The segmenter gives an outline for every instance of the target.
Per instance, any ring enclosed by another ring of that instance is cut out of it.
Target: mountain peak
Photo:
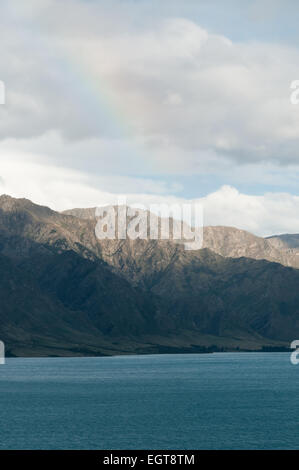
[[[1,194],[0,197],[0,208],[5,212],[25,211],[29,211],[32,215],[43,216],[48,216],[56,212],[46,206],[39,205],[34,203],[30,200],[25,198],[15,198],[5,194]]]

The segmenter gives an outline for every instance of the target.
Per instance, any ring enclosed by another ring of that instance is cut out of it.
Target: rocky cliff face
[[[26,199],[15,199],[8,196],[4,195],[0,197],[0,219],[1,241],[1,250],[3,254],[8,254],[12,256],[23,256],[30,254],[31,243],[37,243],[42,251],[52,249],[56,252],[62,252],[66,250],[72,250],[88,258],[94,258],[100,256],[101,249],[95,236],[94,229],[94,223],[87,220],[58,213],[46,207],[37,205]],[[14,245],[14,240],[16,236],[24,240],[24,244]]]
[[[286,346],[299,335],[299,271],[285,265],[296,266],[292,250],[296,249],[257,237],[241,230],[225,227],[206,227],[204,231],[204,249],[187,252],[182,245],[173,240],[98,240],[95,234],[94,210],[75,210],[61,214],[26,200],[0,196],[0,338],[6,342],[9,353],[16,355],[62,355],[192,351],[268,348]]]
[[[214,252],[219,254],[224,257],[237,258],[245,257],[255,259],[262,259],[279,263],[285,266],[299,268],[299,235],[288,235],[276,236],[265,239],[254,235],[246,231],[232,227],[218,226],[206,226],[203,231],[203,248],[207,248]],[[64,213],[69,214],[81,219],[85,219],[89,220],[95,224],[95,208],[89,209],[73,209]],[[106,256],[109,263],[109,251],[112,245],[116,247],[115,251],[118,252],[119,243],[105,243],[101,242],[103,246],[103,255]],[[130,251],[126,244],[122,243],[123,250]],[[166,252],[169,248],[165,243]]]
[[[204,232],[204,246],[221,255],[227,257],[235,258],[246,257],[256,259],[264,259],[270,261],[279,263],[286,266],[299,267],[299,256],[297,256],[297,250],[293,250],[286,244],[273,243],[273,239],[265,239],[254,235],[246,231],[230,227],[205,227]]]
[[[280,249],[295,249],[297,253],[298,251],[299,253],[299,235],[297,234],[284,234],[280,235],[275,235],[267,238],[268,241],[274,246]]]

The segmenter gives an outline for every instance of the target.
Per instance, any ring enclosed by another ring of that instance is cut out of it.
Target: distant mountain
[[[277,262],[283,265],[299,268],[299,256],[297,256],[297,251],[299,255],[299,250],[293,249],[286,245],[278,245],[273,243],[273,239],[265,239],[254,235],[246,231],[230,227],[206,227],[204,231],[204,246],[223,256],[235,258],[246,257],[256,259],[263,259],[274,262]]]
[[[183,246],[171,240],[98,240],[95,235],[94,209],[73,210],[68,213],[59,213],[26,200],[0,196],[0,339],[5,341],[8,353],[12,355],[84,355],[206,351],[287,347],[292,340],[299,338],[299,270],[282,265],[291,262],[291,249],[273,247],[272,242],[233,228],[219,227],[206,227],[204,234],[204,249],[195,251],[185,251]],[[266,258],[274,259],[280,263],[267,262]]]
[[[272,245],[272,246],[276,247],[279,249],[295,249],[299,254],[299,234],[284,234],[280,235],[277,235],[269,237],[268,236],[268,240]]]
[[[299,268],[299,235],[286,235],[270,237],[265,239],[254,235],[246,231],[231,227],[221,226],[209,226],[204,227],[203,240],[203,247],[211,250],[225,257],[237,258],[246,257],[256,259],[262,259],[279,263],[283,265]],[[95,208],[89,208],[87,209],[74,209],[63,212],[69,214],[81,219],[86,219],[95,222]]]

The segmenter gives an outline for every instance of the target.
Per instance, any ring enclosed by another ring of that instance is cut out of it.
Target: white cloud
[[[69,0],[64,3],[49,0],[40,7],[37,2],[30,1],[31,8],[20,4],[14,10],[6,8],[2,19],[4,31],[1,50],[0,77],[6,80],[8,104],[0,109],[0,138],[21,138],[39,136],[46,132],[57,131],[67,139],[77,140],[89,138],[142,140],[147,159],[155,159],[158,152],[162,168],[171,164],[173,171],[180,171],[181,162],[188,152],[188,170],[193,171],[210,154],[239,163],[264,161],[281,164],[298,163],[299,125],[299,107],[291,106],[289,98],[291,81],[298,78],[299,51],[291,47],[258,43],[236,43],[223,36],[211,33],[189,19],[177,18],[154,22],[138,29],[130,21],[125,22],[101,4]],[[173,153],[182,155],[173,161]],[[68,23],[59,20],[68,16]]]
[[[205,221],[205,225],[219,225],[232,226],[247,230],[257,235],[266,236],[283,233],[299,233],[299,197],[285,193],[267,193],[261,196],[242,194],[234,188],[229,186],[224,186],[217,191],[206,196],[202,201],[204,207]]]
[[[117,192],[108,191],[103,189],[105,181],[100,179],[94,179],[89,175],[69,169],[36,162],[33,154],[7,154],[6,160],[1,162],[0,183],[0,193],[9,194],[14,197],[26,197],[36,203],[49,206],[56,210],[63,210],[75,207],[91,207],[118,203],[118,196],[125,196],[129,204],[142,204],[147,205],[161,203],[202,203],[204,211],[204,225],[220,225],[233,226],[244,229],[261,236],[265,236],[285,232],[294,233],[299,232],[299,197],[284,193],[269,193],[262,196],[242,194],[230,186],[224,186],[202,198],[188,200],[169,194],[169,188],[161,182],[138,179],[118,178],[114,182],[118,188]],[[137,188],[139,192],[132,192],[132,188]]]
[[[171,198],[171,194],[181,189],[179,184],[171,185],[162,180],[153,180],[149,178],[137,178],[119,175],[94,175],[61,166],[56,166],[46,161],[41,164],[35,154],[22,152],[18,153],[6,150],[5,157],[0,158],[0,193],[6,193],[15,197],[26,197],[39,204],[48,205],[57,211],[77,206],[82,207],[116,202],[118,195],[131,193],[133,198],[137,200],[145,194],[147,199],[163,197],[164,194]]]

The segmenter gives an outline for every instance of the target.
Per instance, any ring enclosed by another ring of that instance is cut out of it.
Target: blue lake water
[[[291,365],[289,353],[222,353],[205,355],[161,355],[94,358],[8,359],[6,365],[0,366],[0,449],[299,449],[299,366]]]

